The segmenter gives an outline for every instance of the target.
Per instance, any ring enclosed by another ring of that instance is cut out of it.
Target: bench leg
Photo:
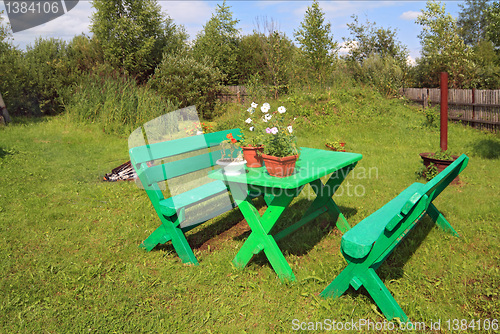
[[[399,318],[402,322],[406,322],[408,318],[396,301],[384,284],[381,280],[376,273],[374,269],[370,268],[363,274],[365,275],[359,277],[360,281],[387,319],[391,320],[395,318]]]
[[[151,251],[157,244],[163,244],[169,241],[171,241],[174,248],[183,263],[197,265],[199,264],[182,230],[177,221],[173,222],[161,217],[162,223],[147,239],[143,241],[139,247]]]
[[[172,243],[178,255],[183,263],[188,264],[192,264],[197,265],[199,264],[182,230],[178,227],[170,226],[169,233],[172,237]]]
[[[328,297],[337,298],[344,294],[350,286],[357,290],[363,285],[365,288],[384,315],[389,320],[397,318],[404,322],[408,320],[408,318],[389,291],[380,279],[373,268],[368,268],[364,265],[355,264],[351,263],[321,292],[320,296],[326,298]]]
[[[461,237],[460,236],[456,231],[449,223],[445,218],[431,202],[430,204],[427,211],[427,212],[431,218],[436,224],[438,226],[444,231],[453,235],[457,237]]]
[[[353,269],[354,265],[348,265],[334,280],[334,281],[327,286],[319,295],[324,298],[330,297],[335,299],[341,296],[346,292],[350,285],[350,283],[353,278]]]
[[[171,240],[171,238],[164,226],[162,223],[147,239],[143,241],[139,247],[144,249],[148,251],[151,251],[155,246],[159,244],[163,244]]]

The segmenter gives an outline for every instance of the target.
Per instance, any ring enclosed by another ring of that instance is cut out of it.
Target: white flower
[[[278,108],[278,112],[281,114],[285,113],[286,112],[286,108],[283,106],[282,106]]]
[[[257,108],[258,104],[254,102],[251,103],[251,108],[255,108],[253,109]]]
[[[253,108],[248,108],[247,111],[252,114],[254,113],[255,109]]]
[[[264,118],[262,118],[263,123],[264,122],[268,122],[268,118],[267,120],[264,116]]]
[[[270,114],[266,114],[264,117],[266,121],[268,121],[272,119],[272,115]]]
[[[268,109],[270,109],[270,107],[271,107],[269,103],[264,103],[263,106]]]
[[[254,126],[253,126],[249,128],[250,131],[254,131]]]
[[[290,134],[291,133],[293,132],[293,129],[291,125],[287,127],[287,128]]]
[[[244,121],[249,124],[253,121],[251,120],[253,119],[249,118]]]
[[[264,104],[261,108],[261,110],[263,113],[267,113],[269,111],[270,107],[266,107]]]
[[[273,127],[272,129],[271,127],[271,133],[273,134],[277,134],[278,132],[278,131],[277,127]]]

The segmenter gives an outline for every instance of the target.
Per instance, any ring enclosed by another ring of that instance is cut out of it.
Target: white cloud
[[[352,48],[357,48],[359,43],[356,41],[351,41],[348,45],[348,42],[343,42],[339,44],[340,48],[339,49],[339,55],[344,56],[342,55],[347,55]]]
[[[422,12],[414,11],[405,11],[407,12],[402,13],[400,17],[400,19],[412,21],[416,19],[421,13]]]
[[[407,58],[407,64],[410,66],[416,66],[416,62],[415,58],[410,55]]]

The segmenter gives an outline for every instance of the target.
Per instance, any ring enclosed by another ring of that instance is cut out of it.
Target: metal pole
[[[446,151],[448,147],[447,135],[448,133],[448,72],[441,72],[440,83],[441,100],[440,109],[440,146],[441,150]]]

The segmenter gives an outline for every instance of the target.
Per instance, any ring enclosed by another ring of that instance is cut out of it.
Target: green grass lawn
[[[145,193],[132,182],[102,183],[103,175],[127,160],[127,138],[104,133],[97,125],[74,124],[65,116],[37,119],[16,119],[16,123],[0,129],[0,300],[0,332],[101,333],[171,332],[236,333],[292,332],[294,322],[320,322],[326,319],[345,321],[361,319],[384,320],[366,292],[350,291],[337,300],[321,299],[318,295],[346,265],[339,251],[341,235],[325,214],[278,243],[297,278],[295,282],[280,282],[264,256],[256,256],[244,270],[236,270],[230,263],[248,235],[240,213],[234,210],[191,231],[187,240],[195,245],[200,266],[183,265],[169,244],[148,253],[137,247],[160,223]],[[456,153],[467,153],[470,158],[469,165],[461,175],[462,184],[448,187],[434,202],[462,237],[458,239],[442,232],[426,217],[377,271],[411,321],[441,321],[443,329],[447,319],[500,319],[500,239],[499,235],[500,201],[500,137],[456,124],[449,124],[449,146]],[[439,129],[425,126],[423,113],[399,100],[383,100],[368,105],[358,102],[359,114],[336,116],[310,110],[297,120],[296,128],[301,146],[322,148],[329,139],[342,138],[350,151],[363,154],[363,158],[345,182],[344,187],[334,198],[352,226],[383,205],[417,179],[415,172],[421,167],[419,153],[438,150]],[[284,222],[298,219],[307,206],[309,188],[292,203]],[[217,122],[228,123],[229,116],[222,116]]]

